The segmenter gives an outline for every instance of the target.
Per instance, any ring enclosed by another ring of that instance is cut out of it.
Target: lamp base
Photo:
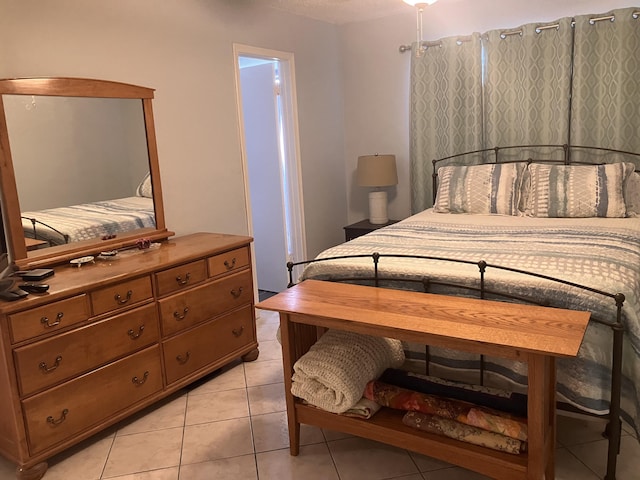
[[[389,221],[387,211],[387,191],[373,191],[369,193],[369,214],[370,216],[369,221],[373,224],[384,224]]]

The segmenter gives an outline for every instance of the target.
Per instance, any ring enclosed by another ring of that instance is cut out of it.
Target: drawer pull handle
[[[190,358],[190,353],[188,350],[184,356],[180,355],[178,355],[176,356],[176,360],[182,365],[186,364]]]
[[[142,325],[138,328],[138,332],[137,333],[132,329],[128,330],[128,332],[127,332],[131,339],[134,340],[140,337],[142,334],[144,330],[144,325]]]
[[[66,417],[69,412],[69,410],[65,408],[61,413],[61,416],[57,420],[52,417],[53,416],[48,416],[46,420],[49,423],[53,425],[58,425],[62,423],[62,422],[66,420]]]
[[[236,263],[236,259],[234,256],[231,261],[232,262],[230,262],[226,260],[224,262],[224,266],[228,269],[226,270],[230,270],[234,268]]]
[[[62,358],[62,356],[57,356],[54,363],[51,367],[48,367],[46,363],[44,361],[39,364],[39,368],[44,371],[42,372],[48,373],[53,371],[58,368],[61,362]]]
[[[190,273],[186,273],[184,280],[179,274],[176,278],[176,282],[180,285],[185,285],[189,282],[190,278]]]
[[[63,318],[64,314],[63,312],[59,312],[56,316],[56,321],[52,323],[49,323],[49,318],[45,316],[41,318],[41,322],[45,327],[50,328],[54,327],[60,324],[60,320]]]
[[[146,382],[150,372],[146,371],[145,372],[142,379],[140,379],[136,376],[135,375],[132,379],[132,383],[136,384],[137,385],[141,385],[145,383]]]
[[[233,329],[232,332],[235,337],[239,337],[242,335],[244,328],[244,326],[240,326],[240,328]]]
[[[125,298],[122,298],[120,294],[116,294],[114,297],[118,304],[122,305],[127,303],[127,302],[131,300],[133,294],[132,290],[128,290]]]
[[[243,287],[239,287],[238,289],[232,289],[230,292],[232,296],[236,299],[240,297],[242,295],[243,291]]]
[[[181,313],[178,311],[174,311],[174,312],[173,316],[179,321],[184,319],[189,310],[189,307],[185,307]]]

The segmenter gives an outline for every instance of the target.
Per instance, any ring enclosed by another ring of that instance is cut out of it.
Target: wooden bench
[[[479,472],[492,478],[508,480],[526,479],[531,480],[554,480],[555,418],[555,357],[577,356],[590,316],[588,312],[465,298],[310,280],[301,283],[258,304],[257,308],[280,312],[281,337],[284,369],[284,379],[291,455],[299,454],[300,423],[343,432],[407,449]],[[501,452],[413,429],[402,423],[403,412],[383,408],[368,421],[330,413],[304,404],[290,393],[293,365],[317,339],[325,327],[496,356],[528,362],[528,452],[518,455]]]

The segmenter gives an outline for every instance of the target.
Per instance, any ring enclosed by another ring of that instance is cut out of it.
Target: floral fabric
[[[408,411],[403,418],[403,423],[408,426],[421,430],[477,445],[513,454],[518,454],[526,451],[527,443],[520,440],[488,431],[456,421],[436,416],[413,411]]]
[[[522,417],[526,417],[528,408],[527,395],[515,392],[478,385],[473,385],[445,380],[438,377],[424,375],[400,369],[388,368],[378,380],[385,383],[418,392],[469,402],[479,406],[484,406]]]
[[[375,380],[367,383],[364,394],[365,397],[383,406],[396,409],[419,412],[452,420],[523,441],[527,441],[527,424],[525,419],[462,401],[411,391]]]

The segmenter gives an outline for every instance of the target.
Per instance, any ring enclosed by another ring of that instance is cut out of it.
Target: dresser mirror
[[[83,255],[92,255],[135,245],[140,239],[159,240],[171,236],[165,225],[152,109],[153,89],[109,81],[67,78],[0,79],[0,178],[2,189],[2,212],[9,258],[20,268],[55,265]]]

